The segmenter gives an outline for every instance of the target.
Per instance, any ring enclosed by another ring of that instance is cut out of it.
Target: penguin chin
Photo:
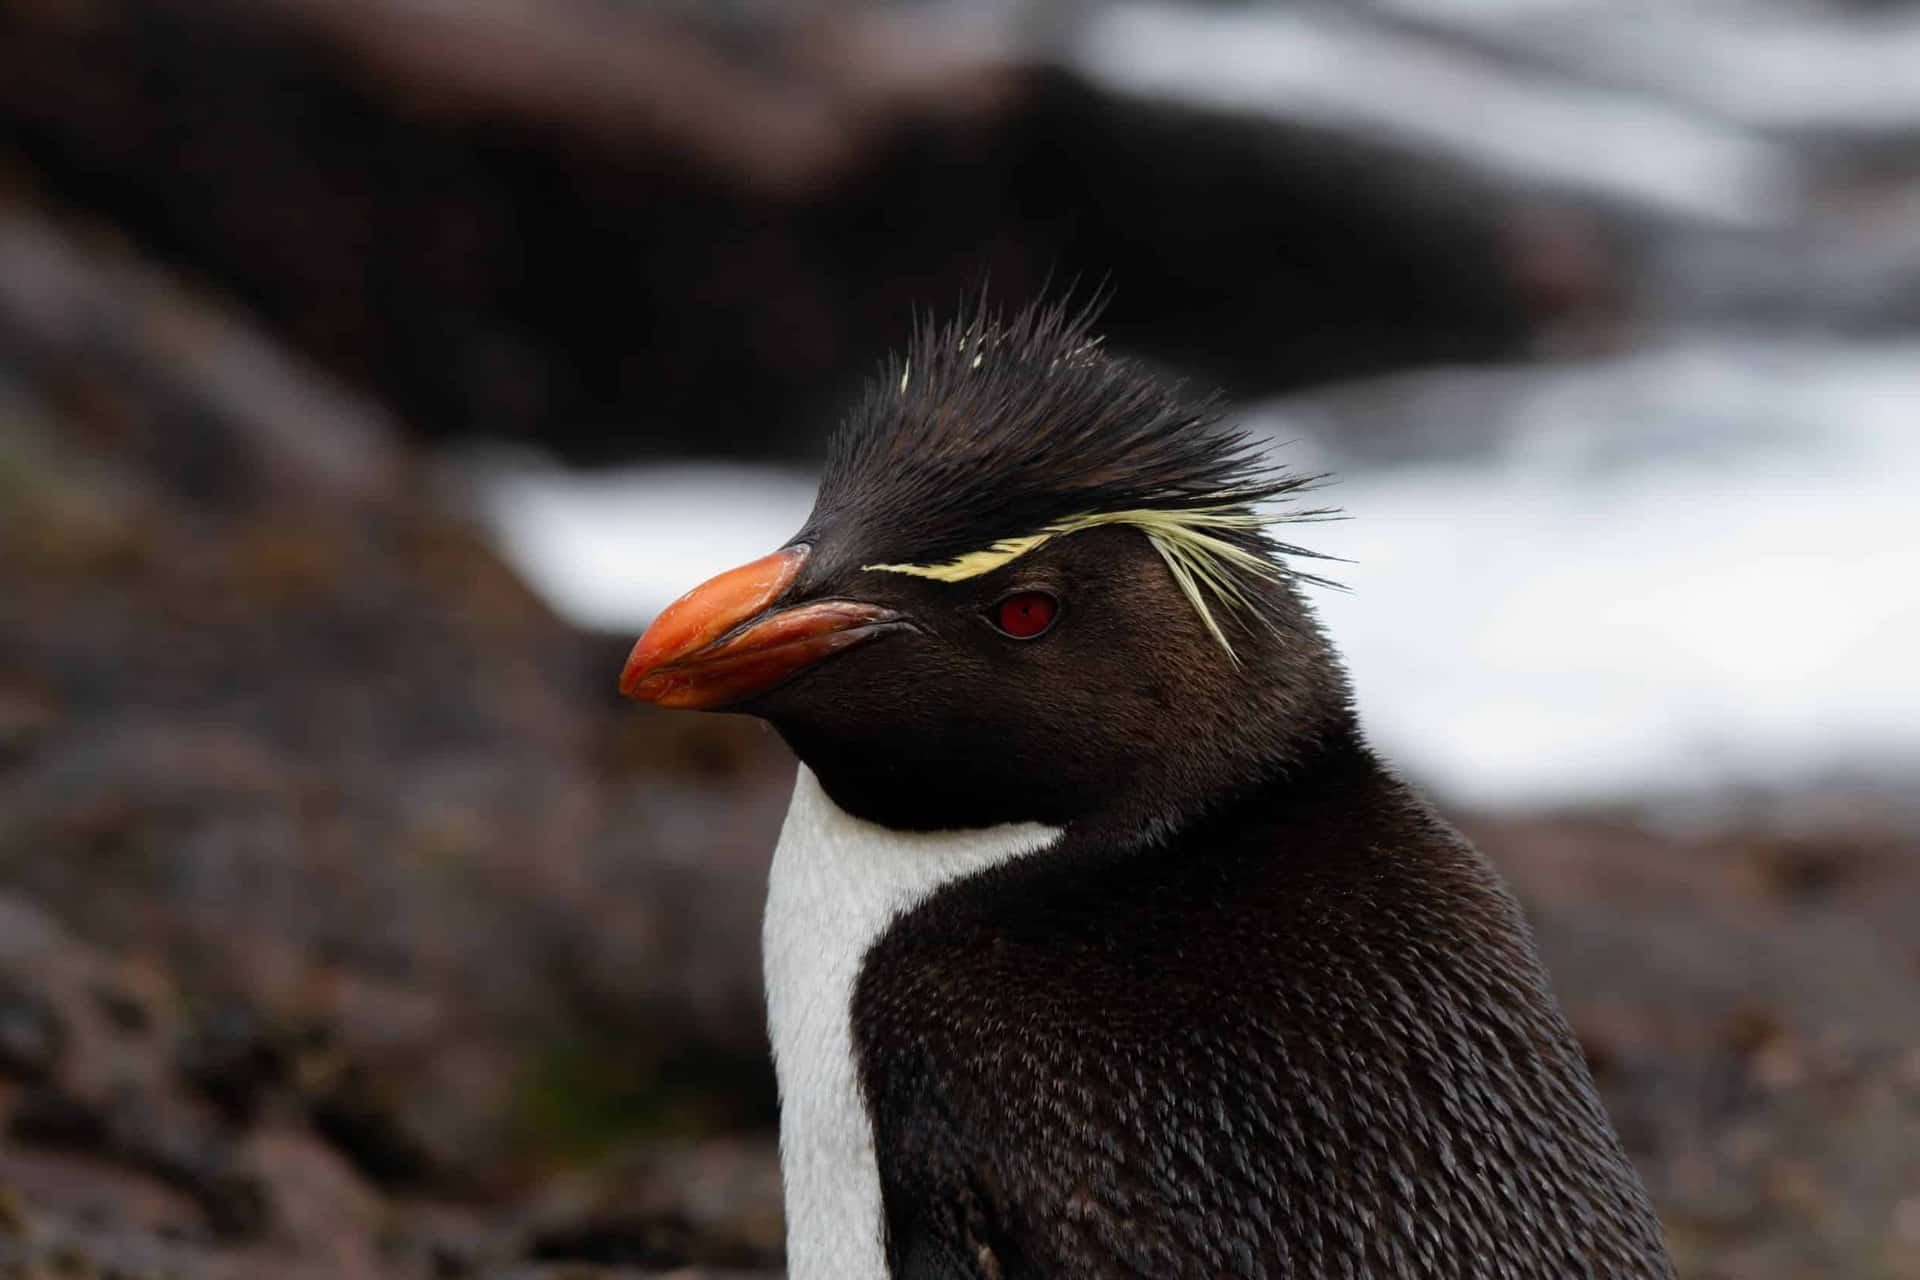
[[[925,690],[914,700],[889,678],[894,640],[885,640],[828,662],[736,708],[766,719],[840,809],[852,816],[895,830],[921,832],[982,828],[1017,822],[1067,826],[1100,811],[1117,794],[1138,794],[1139,762],[1129,753],[1064,753],[1053,735],[1009,736],[996,721],[996,705],[960,706],[943,691]]]

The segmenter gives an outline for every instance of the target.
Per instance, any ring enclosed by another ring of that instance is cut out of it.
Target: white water
[[[812,504],[815,480],[810,475],[773,468],[694,463],[612,469],[591,474],[567,472],[522,458],[484,461],[473,467],[482,511],[510,560],[559,613],[588,628],[638,633],[662,607],[708,577],[764,555],[784,544],[803,524]]]
[[[1175,99],[1226,110],[1303,120],[1399,140],[1516,180],[1538,182],[1710,222],[1742,226],[1773,225],[1797,212],[1797,168],[1784,149],[1688,105],[1492,60],[1374,22],[1360,9],[1310,5],[1228,7],[1132,2],[1094,8],[1069,53],[1074,65],[1098,82],[1122,92]]]
[[[1348,471],[1322,496],[1352,518],[1296,530],[1297,541],[1354,561],[1321,569],[1353,589],[1318,593],[1318,604],[1350,662],[1373,739],[1403,766],[1453,799],[1485,803],[1554,802],[1746,782],[1785,783],[1833,768],[1920,768],[1920,346],[1694,340],[1623,360],[1471,378],[1478,411],[1497,419],[1493,452],[1467,460],[1420,460]],[[580,478],[548,469],[496,469],[483,484],[484,509],[513,561],[563,611],[587,626],[636,632],[670,599],[708,575],[772,550],[799,529],[812,499],[808,477],[766,469],[675,465]],[[1241,416],[1250,427],[1307,443],[1279,456],[1307,470],[1338,458],[1339,396],[1258,406]],[[1394,383],[1409,421],[1459,391],[1460,379],[1434,375]]]
[[[1417,29],[1464,35],[1543,67],[1560,67],[1631,90],[1642,90],[1728,123],[1772,132],[1879,133],[1915,130],[1920,118],[1920,13],[1898,5],[1810,5],[1775,0],[1381,0],[1372,0],[1371,7],[1409,20]]]
[[[1353,591],[1324,597],[1320,607],[1352,664],[1366,722],[1388,752],[1453,795],[1486,802],[1565,799],[1744,782],[1788,783],[1827,768],[1920,766],[1920,345],[1868,349],[1700,344],[1604,366],[1522,379],[1507,405],[1514,433],[1492,459],[1359,473],[1326,494],[1353,518],[1312,530],[1311,545],[1353,559],[1336,573]]]

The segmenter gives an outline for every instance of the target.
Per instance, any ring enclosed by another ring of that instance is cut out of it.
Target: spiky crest
[[[1261,506],[1306,488],[1317,478],[1287,475],[1263,461],[1255,441],[1221,425],[1217,398],[1191,401],[1131,361],[1106,353],[1090,332],[1099,304],[1075,310],[1060,302],[1030,307],[1005,320],[983,301],[946,325],[918,322],[907,354],[890,361],[832,441],[811,528],[835,525],[857,542],[860,568],[955,582],[989,572],[1052,539],[1102,525],[1128,524],[1144,531],[1218,643],[1234,652],[1212,604],[1246,621],[1271,620],[1262,584],[1283,579],[1325,581],[1287,569],[1281,557],[1314,555],[1269,533],[1279,523],[1327,517],[1326,510],[1279,511]]]

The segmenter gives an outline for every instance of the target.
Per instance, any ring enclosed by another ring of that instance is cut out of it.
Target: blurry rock
[[[65,1033],[55,1013],[44,1000],[4,979],[0,979],[0,1075],[8,1075],[30,1082],[44,1081],[52,1074],[60,1055]]]
[[[96,1005],[116,1032],[129,1037],[137,1037],[152,1032],[155,1022],[154,1006],[149,1001],[150,994],[140,988],[151,985],[159,976],[136,969],[133,973],[124,972],[96,983],[93,988]]]
[[[537,1212],[529,1252],[534,1259],[652,1267],[700,1265],[745,1268],[778,1265],[783,1253],[784,1229],[777,1150],[771,1141],[714,1140],[700,1143],[650,1143],[624,1151],[592,1178],[549,1191]]]
[[[381,1086],[368,1079],[364,1070],[349,1069],[339,1076],[326,1091],[312,1101],[310,1116],[316,1131],[354,1161],[356,1167],[386,1186],[412,1186],[434,1174],[451,1181],[457,1174],[459,1163],[450,1159],[438,1166],[410,1129],[404,1100],[383,1096]]]
[[[666,1272],[653,1268],[587,1265],[576,1263],[515,1266],[500,1270],[491,1270],[484,1273],[484,1280],[779,1280],[784,1273],[778,1271],[699,1267],[677,1267]]]
[[[258,1177],[239,1158],[228,1138],[167,1099],[128,1093],[103,1100],[44,1086],[28,1093],[15,1106],[6,1136],[28,1145],[82,1153],[146,1172],[190,1195],[200,1205],[210,1229],[219,1236],[241,1239],[259,1236],[268,1224],[271,1208]]]
[[[105,1150],[111,1141],[111,1124],[104,1107],[89,1100],[52,1088],[40,1088],[25,1093],[11,1106],[6,1137],[27,1144],[94,1152]]]
[[[33,903],[16,895],[0,892],[0,965],[12,966],[37,963],[69,943],[65,933],[47,912]]]
[[[27,1235],[31,1231],[32,1222],[17,1193],[9,1186],[0,1189],[0,1236],[16,1239]]]
[[[47,916],[15,898],[0,894],[0,992],[13,991],[16,1009],[35,1012],[17,1018],[16,1045],[30,1048],[31,1083],[0,1111],[6,1140],[37,1149],[88,1157],[160,1180],[193,1198],[213,1231],[235,1238],[260,1233],[267,1211],[257,1182],[237,1160],[228,1138],[187,1096],[175,1080],[169,1051],[172,1034],[154,1036],[128,1026],[98,994],[124,986],[114,965],[59,928]],[[145,1030],[152,1029],[155,1010],[147,1008]]]
[[[10,1000],[14,1014],[7,1043],[13,1044],[17,1072],[34,1087],[28,1092],[103,1099],[116,1089],[142,1091],[164,1087],[167,1071],[163,1052],[125,1031],[99,999],[99,992],[121,986],[120,967],[97,954],[58,925],[50,915],[17,896],[0,890],[0,1009]]]
[[[1871,875],[1877,862],[1895,852],[1884,832],[1839,830],[1810,833],[1784,832],[1773,838],[1757,835],[1753,840],[1753,862],[1768,886],[1786,898],[1811,901],[1833,896],[1850,880]]]
[[[59,721],[59,711],[52,699],[39,690],[16,682],[17,677],[0,677],[0,766],[27,754]]]
[[[41,378],[58,375],[63,393],[91,419],[98,434],[123,446],[137,446],[153,469],[178,487],[201,496],[229,495],[246,485],[276,485],[343,498],[368,497],[393,484],[398,458],[388,438],[389,427],[371,406],[315,381],[271,343],[179,289],[169,287],[132,259],[91,256],[49,226],[0,201],[0,339]],[[128,530],[127,511],[87,503],[85,494],[66,494],[50,505],[51,513],[99,526],[98,542]],[[146,428],[157,417],[169,428],[157,433]]]
[[[251,349],[229,321],[172,297],[166,281],[32,221],[14,244],[55,244],[53,266],[0,284],[0,367],[22,370],[20,422],[33,424],[33,490],[49,502],[138,514],[137,555],[99,559],[30,551],[45,522],[0,517],[0,686],[20,671],[59,714],[35,728],[31,750],[0,757],[0,886],[0,979],[10,982],[13,1069],[44,1076],[21,1134],[166,1178],[197,1195],[228,1232],[260,1234],[266,1219],[225,1176],[248,1176],[232,1145],[254,1124],[304,1124],[379,1188],[504,1195],[557,1156],[601,1150],[655,1126],[765,1123],[773,1103],[758,996],[757,899],[792,765],[774,740],[729,729],[698,750],[662,717],[635,733],[610,685],[620,657],[554,619],[410,467],[338,462],[404,456],[391,438],[360,449],[371,420],[290,361],[275,362],[274,395],[219,385],[238,375],[203,349]],[[26,899],[52,905],[92,946],[80,946]],[[176,312],[199,338],[177,343]],[[74,377],[100,393],[67,398]]]
[[[16,1227],[53,1222],[86,1222],[105,1230],[187,1239],[206,1237],[205,1219],[199,1206],[188,1196],[151,1175],[85,1155],[0,1145],[0,1196],[13,1199]]]
[[[271,1206],[276,1233],[287,1246],[344,1280],[369,1280],[382,1274],[379,1238],[387,1220],[388,1208],[340,1156],[309,1135],[291,1129],[270,1128],[252,1134],[245,1143],[245,1162],[261,1182]]]
[[[285,1051],[254,1010],[235,1002],[227,1002],[211,1010],[188,1035],[175,1054],[176,1068],[184,1081],[219,1107],[230,1121],[245,1122],[253,1119],[266,1092],[284,1081],[288,1068]]]
[[[91,0],[80,23],[62,5],[0,5],[0,126],[45,186],[234,295],[338,375],[396,405],[416,433],[529,439],[581,460],[664,452],[811,453],[846,388],[907,331],[913,307],[950,306],[986,281],[1012,304],[1053,285],[1110,283],[1112,339],[1256,394],[1406,365],[1515,355],[1589,289],[1581,252],[1530,250],[1515,203],[1455,168],[1335,127],[1291,125],[1108,93],[1057,67],[1002,64],[950,38],[943,50],[890,40],[884,8],[756,9],[757,26],[683,8],[564,2],[443,8],[381,0],[344,4]],[[273,359],[166,309],[171,346],[228,389],[219,406],[273,422],[271,455],[326,474],[357,474],[358,456],[301,445],[295,426],[305,410]],[[175,472],[222,484],[221,468],[167,447]],[[92,335],[99,317],[82,306],[51,317]]]

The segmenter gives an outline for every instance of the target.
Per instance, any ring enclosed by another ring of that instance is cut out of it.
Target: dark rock
[[[186,1082],[215,1104],[231,1122],[241,1123],[252,1119],[266,1093],[284,1081],[288,1069],[287,1055],[256,1011],[236,1002],[224,1002],[205,1015],[176,1052],[177,1071]]]
[[[16,677],[0,677],[0,769],[27,757],[36,746],[59,723],[60,711],[48,694],[32,686],[19,684]]]
[[[76,1096],[54,1088],[29,1090],[15,1105],[7,1136],[24,1144],[96,1155],[149,1173],[191,1195],[203,1210],[209,1227],[220,1236],[238,1239],[258,1236],[268,1224],[270,1208],[257,1176],[236,1162],[229,1143],[221,1136],[195,1123],[190,1115],[159,1113],[151,1101],[130,1094],[105,1101]]]
[[[6,1134],[14,1140],[30,1144],[94,1152],[106,1149],[111,1142],[112,1126],[104,1108],[90,1101],[78,1098],[54,1088],[38,1088],[26,1092],[14,1105]]]
[[[153,1013],[138,992],[120,983],[104,981],[94,984],[93,993],[96,1004],[115,1030],[130,1036],[144,1035],[153,1029]]]
[[[23,1206],[31,1206],[30,1220],[42,1226],[58,1223],[81,1223],[97,1229],[150,1237],[205,1241],[209,1236],[203,1212],[193,1199],[149,1174],[91,1154],[30,1147],[19,1144],[0,1144],[0,1186],[11,1190]]]
[[[382,0],[346,5],[90,0],[83,23],[56,5],[0,7],[0,125],[39,179],[70,203],[106,215],[148,247],[234,294],[340,375],[398,405],[416,432],[532,439],[581,460],[666,452],[809,455],[847,387],[907,331],[913,306],[950,306],[986,281],[1011,305],[1063,281],[1110,286],[1112,339],[1254,394],[1413,363],[1513,356],[1562,305],[1539,271],[1517,208],[1459,172],[1349,135],[1119,97],[1052,69],[929,64],[874,78],[856,9],[823,37],[774,37],[746,56],[664,8],[554,3],[533,23],[504,10],[434,10]],[[246,474],[220,453],[166,445],[210,436],[157,437],[177,484],[208,498]],[[298,218],[261,217],[263,208],[299,208]]]
[[[646,1219],[604,1220],[549,1232],[535,1238],[529,1256],[537,1261],[587,1262],[600,1265],[657,1268],[679,1267],[691,1263],[696,1241],[690,1225],[670,1216]]]
[[[537,1211],[527,1255],[535,1260],[591,1262],[602,1265],[666,1267],[696,1265],[746,1268],[778,1265],[783,1253],[784,1222],[780,1210],[780,1177],[776,1150],[771,1142],[711,1140],[692,1143],[647,1143],[629,1149],[609,1161],[590,1178],[550,1190]]]
[[[408,1130],[401,1108],[382,1096],[361,1071],[349,1071],[324,1095],[312,1101],[310,1118],[315,1131],[348,1157],[361,1172],[383,1186],[407,1188],[421,1183],[435,1170],[433,1160]],[[452,1170],[441,1170],[445,1176],[452,1177]]]
[[[65,1031],[54,1010],[41,998],[0,976],[0,1075],[9,1075],[33,1084],[44,1081],[53,1074],[63,1048]]]

